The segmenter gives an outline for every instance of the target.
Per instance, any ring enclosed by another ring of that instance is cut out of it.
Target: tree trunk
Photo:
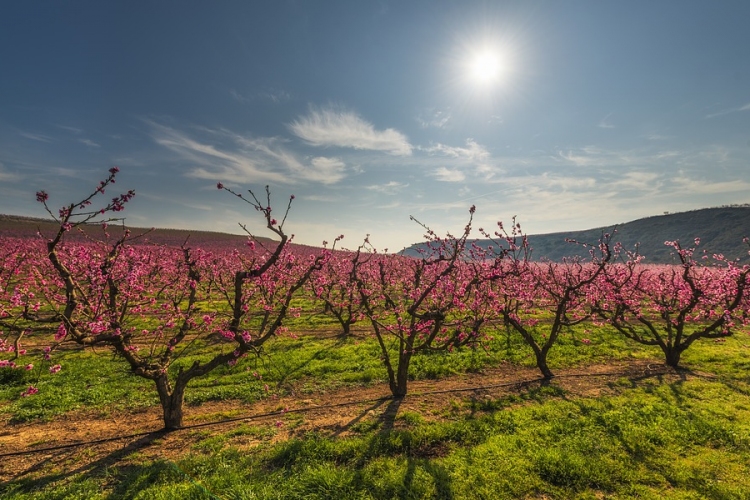
[[[667,365],[674,368],[679,368],[679,363],[681,355],[683,351],[679,346],[667,346],[664,350]]]
[[[411,353],[400,353],[399,355],[395,381],[391,381],[390,385],[392,394],[396,398],[402,398],[407,394],[408,378],[408,371],[411,357]]]
[[[163,413],[164,430],[169,431],[178,429],[182,426],[183,416],[183,409],[184,395],[186,384],[178,381],[175,386],[174,390],[170,391],[169,383],[165,375],[156,381],[157,389],[162,407]]]
[[[544,378],[544,379],[548,380],[554,377],[554,375],[547,365],[547,353],[544,351],[540,351],[535,353],[537,366],[540,370]]]

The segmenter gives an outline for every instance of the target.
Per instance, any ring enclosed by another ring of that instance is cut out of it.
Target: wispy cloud
[[[715,113],[707,114],[704,118],[709,119],[737,112],[750,111],[750,103],[745,104],[745,105],[727,109]]]
[[[609,119],[612,114],[613,113],[608,113],[605,117],[601,119],[597,126],[600,128],[606,129],[610,129],[615,128],[615,125],[610,122]]]
[[[97,148],[102,147],[99,144],[89,139],[79,139],[79,143],[80,142],[90,147],[95,147]]]
[[[279,89],[271,89],[259,93],[259,95],[262,99],[276,103],[288,101],[292,98],[291,94],[283,90]]]
[[[649,134],[645,136],[644,136],[647,140],[652,141],[662,141],[667,140],[675,138],[672,136],[657,134],[653,133],[655,134]]]
[[[678,177],[673,180],[678,190],[686,195],[695,194],[693,195],[718,194],[740,192],[746,192],[750,191],[750,183],[746,181],[742,180],[723,181],[713,182],[706,179],[697,179],[686,177]]]
[[[339,199],[332,197],[328,196],[316,195],[305,195],[301,198],[307,201],[322,202],[331,203],[340,201]]]
[[[303,176],[305,179],[319,182],[325,184],[333,184],[338,182],[344,178],[346,166],[344,162],[338,158],[316,157],[311,160],[311,168],[306,169]]]
[[[434,128],[443,129],[448,125],[451,119],[451,115],[450,111],[434,110],[429,110],[424,113],[417,116],[416,120],[422,128]]]
[[[193,164],[187,175],[193,177],[230,182],[273,182],[287,184],[294,184],[304,180],[326,184],[335,184],[345,177],[346,164],[338,158],[314,157],[307,164],[285,147],[285,140],[280,138],[256,137],[245,136],[223,129],[200,128],[208,137],[197,139],[186,133],[150,120],[145,120],[152,129],[152,137],[155,142],[177,154],[180,158]]]
[[[5,171],[5,167],[1,162],[0,164],[0,181],[8,182],[15,181],[20,179],[20,176],[16,174]]]
[[[41,142],[50,143],[55,141],[55,138],[45,135],[26,132],[20,131],[20,135],[28,139],[37,141]]]
[[[438,181],[447,182],[460,182],[465,180],[465,175],[462,171],[458,170],[452,170],[445,167],[440,167],[434,171],[433,174]]]
[[[616,188],[634,190],[643,193],[655,193],[662,189],[663,185],[662,175],[655,172],[641,171],[629,171],[617,176],[615,180],[609,183],[610,188]]]
[[[580,167],[593,167],[602,168],[611,167],[638,166],[660,164],[667,160],[674,161],[681,153],[670,151],[636,150],[625,150],[607,149],[594,146],[585,146],[580,148],[557,152],[556,159]]]
[[[243,95],[234,89],[230,89],[229,93],[232,98],[241,103],[248,103],[252,102],[252,99]]]
[[[272,88],[270,89],[254,93],[249,95],[243,94],[234,89],[230,89],[229,93],[232,98],[241,103],[246,104],[258,101],[263,101],[275,103],[285,102],[291,100],[292,96],[290,93],[281,89]]]
[[[441,155],[456,158],[463,158],[471,161],[482,162],[490,159],[490,154],[488,150],[469,137],[466,141],[466,147],[455,147],[439,143],[426,147],[420,147],[421,150],[434,155]]]
[[[391,181],[384,184],[372,185],[366,186],[366,189],[378,192],[382,194],[389,195],[394,195],[403,189],[410,185],[407,183],[400,183],[395,181]]]
[[[373,125],[351,111],[341,111],[330,108],[311,109],[308,115],[300,117],[289,125],[289,129],[297,136],[313,146],[335,146],[361,150],[382,151],[392,155],[401,156],[411,155],[412,147],[406,136],[394,129],[376,130]]]
[[[79,128],[70,126],[60,125],[56,125],[56,127],[65,130],[74,134],[79,135],[83,133],[83,130]]]

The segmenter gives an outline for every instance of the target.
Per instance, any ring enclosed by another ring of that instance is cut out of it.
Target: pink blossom
[[[57,365],[52,366],[49,368],[49,372],[52,374],[58,373],[61,369],[61,365],[59,364],[55,364]]]
[[[55,332],[55,341],[59,342],[60,341],[65,338],[66,335],[68,335],[68,330],[65,329],[65,323],[60,323],[60,326],[57,327],[57,332]]]
[[[38,388],[35,387],[30,385],[25,391],[21,393],[21,397],[27,397],[35,394],[38,392]]]

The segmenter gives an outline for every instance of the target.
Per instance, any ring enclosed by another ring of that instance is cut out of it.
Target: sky
[[[285,229],[299,243],[317,245],[344,233],[346,246],[355,249],[367,234],[378,249],[396,251],[421,239],[424,230],[409,219],[413,216],[439,233],[461,234],[472,205],[476,205],[475,226],[489,229],[516,216],[527,234],[588,229],[670,212],[750,202],[750,1],[599,1],[237,1],[6,1],[0,10],[0,213],[45,216],[33,193],[45,189],[54,208],[87,196],[113,165],[120,167],[117,189],[137,191],[124,213],[130,226],[184,228],[242,233],[238,222],[267,237],[257,212],[215,185],[261,193],[268,184],[277,214],[295,196]]]

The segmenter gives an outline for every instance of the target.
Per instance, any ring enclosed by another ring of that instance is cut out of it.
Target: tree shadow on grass
[[[101,456],[95,452],[97,445],[87,447],[83,446],[64,450],[58,450],[45,454],[39,453],[38,460],[21,472],[15,474],[13,478],[0,484],[0,495],[9,490],[20,493],[25,493],[42,490],[51,484],[72,479],[80,475],[83,479],[100,475],[108,469],[130,455],[152,444],[165,436],[165,431],[157,431],[140,437],[120,448]],[[46,468],[57,470],[63,468],[65,472],[57,472],[46,475],[38,475]],[[72,469],[68,469],[67,465],[74,462],[80,463],[79,467]]]
[[[395,498],[413,498],[413,487],[418,468],[428,474],[434,482],[435,489],[434,498],[445,500],[452,500],[454,496],[452,490],[450,474],[448,470],[433,459],[444,455],[447,449],[438,443],[430,444],[426,446],[413,446],[411,433],[407,430],[397,430],[395,426],[399,410],[404,398],[392,398],[378,419],[379,431],[369,439],[366,449],[362,452],[355,465],[356,473],[352,484],[361,491],[372,491],[373,486],[363,471],[369,461],[380,456],[405,456],[406,466],[401,484],[383,493],[384,497]],[[380,401],[377,406],[383,406]]]
[[[285,369],[274,365],[279,377],[276,386],[281,387],[285,385],[289,386],[291,384],[288,380],[290,377],[308,367],[312,362],[323,358],[324,355],[335,350],[347,341],[347,338],[333,337],[326,340],[337,340],[327,347],[322,348],[316,351],[308,358],[295,366],[290,366]]]

